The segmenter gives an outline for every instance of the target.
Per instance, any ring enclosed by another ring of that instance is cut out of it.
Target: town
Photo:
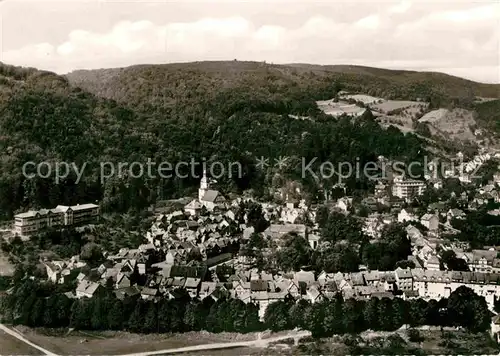
[[[425,212],[411,206],[412,202],[424,196],[428,189],[443,190],[443,179],[427,176],[427,181],[411,180],[398,175],[391,180],[377,181],[371,194],[357,203],[351,197],[343,196],[326,202],[325,207],[337,217],[352,216],[358,221],[362,233],[375,243],[382,238],[388,226],[401,225],[411,244],[411,252],[391,270],[378,270],[361,263],[351,272],[316,270],[306,265],[297,265],[286,270],[266,267],[261,260],[273,260],[273,255],[286,248],[290,241],[299,238],[313,252],[323,249],[326,243],[319,222],[320,208],[301,200],[293,202],[285,195],[283,204],[257,201],[250,197],[239,197],[231,201],[216,189],[204,170],[197,196],[180,210],[155,213],[155,220],[143,238],[144,242],[133,249],[123,248],[114,254],[104,251],[99,265],[90,266],[77,255],[68,260],[43,260],[47,280],[55,284],[76,283],[76,288],[65,296],[75,299],[94,297],[111,285],[117,298],[138,296],[146,301],[177,298],[180,290],[187,292],[191,298],[200,300],[230,298],[257,305],[259,318],[263,320],[269,304],[289,298],[317,303],[340,295],[345,299],[368,300],[372,298],[391,298],[434,300],[448,297],[461,286],[466,286],[485,299],[490,310],[496,315],[495,306],[500,294],[500,260],[497,246],[472,247],[466,242],[449,239],[460,233],[455,222],[466,221],[467,212],[477,211],[483,205],[500,203],[499,175],[494,175],[493,180],[476,188],[469,200],[465,191],[459,196],[453,193],[450,197],[456,206],[459,201],[464,210],[451,206],[449,200],[431,201]],[[59,206],[54,209],[25,212],[15,216],[14,233],[24,240],[48,227],[59,229],[70,226],[82,226],[99,223],[99,206],[93,203],[73,206]],[[492,331],[497,337],[500,330],[494,317]],[[256,240],[262,243],[257,254],[253,245]],[[498,215],[496,208],[487,213],[492,216]]]

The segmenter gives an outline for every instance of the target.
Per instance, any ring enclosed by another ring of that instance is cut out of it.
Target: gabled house
[[[418,221],[418,219],[411,209],[402,209],[398,215],[398,222],[403,223],[405,222]]]
[[[201,210],[203,206],[198,200],[194,199],[184,207],[184,212],[192,216],[196,216]]]
[[[157,290],[159,289],[146,287],[141,290],[141,299],[149,301],[149,300],[153,300],[159,295],[159,291]]]
[[[216,290],[217,284],[216,282],[202,282],[201,285],[199,293],[199,296],[200,300],[203,300],[208,297]]]
[[[78,285],[76,289],[76,297],[79,298],[85,297],[90,298],[104,291],[104,286],[103,288],[101,284],[95,282],[91,282],[87,280],[83,279]]]
[[[428,214],[423,215],[420,221],[422,225],[426,227],[430,231],[437,231],[439,228],[439,219],[437,215],[428,213]]]
[[[198,290],[201,282],[201,279],[198,278],[188,277],[185,282],[184,287],[190,296],[191,298],[195,298],[198,294]]]

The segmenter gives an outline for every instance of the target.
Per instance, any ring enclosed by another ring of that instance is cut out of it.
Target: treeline
[[[223,294],[217,302],[211,298],[207,298],[202,301],[191,299],[185,290],[177,290],[173,299],[162,298],[159,302],[145,301],[138,295],[126,297],[122,300],[117,298],[110,287],[92,298],[72,299],[63,294],[64,288],[46,283],[43,284],[28,280],[18,284],[12,294],[3,296],[1,300],[1,312],[4,322],[25,325],[32,327],[48,327],[52,328],[67,327],[83,330],[124,330],[140,333],[151,333],[184,332],[198,330],[205,330],[213,332],[248,332],[261,330],[262,326],[259,320],[258,309],[254,304],[247,304],[237,299],[228,299]]]
[[[488,330],[490,323],[490,312],[483,297],[479,297],[470,289],[463,286],[454,291],[448,299],[432,300],[428,302],[422,299],[406,300],[399,298],[372,298],[366,301],[353,299],[344,300],[340,297],[311,304],[306,301],[300,301],[296,304],[292,301],[282,301],[270,304],[266,311],[265,318],[265,327],[274,331],[285,330],[297,327],[312,331],[314,337],[326,337],[334,334],[359,333],[368,329],[378,331],[394,331],[406,324],[412,326],[430,325],[437,326],[460,326],[476,332]]]
[[[485,207],[478,210],[469,212],[463,220],[459,219],[453,219],[451,222],[452,227],[460,231],[460,233],[456,235],[456,238],[460,240],[469,242],[472,248],[483,248],[483,246],[497,246],[500,242],[500,216],[490,215]]]
[[[73,300],[62,294],[64,287],[28,280],[17,284],[12,294],[2,296],[0,310],[4,322],[35,327],[70,327],[82,330],[124,330],[140,333],[186,332],[196,330],[206,330],[212,332],[249,332],[270,329],[274,331],[287,330],[298,327],[311,331],[316,337],[348,333],[358,333],[368,329],[389,331],[399,329],[404,323],[413,326],[426,325],[449,326],[461,326],[474,331],[486,331],[490,324],[490,313],[483,297],[479,297],[469,288],[461,287],[454,291],[448,299],[426,301],[419,299],[406,301],[399,298],[372,298],[367,301],[351,299],[344,300],[339,296],[312,304],[304,300],[296,302],[292,299],[271,303],[266,310],[263,324],[259,320],[258,307],[251,303],[246,304],[238,299],[228,299],[228,295],[220,294],[217,302],[209,297],[202,301],[191,299],[185,290],[177,290],[173,299],[164,298],[157,302],[142,300],[140,296],[126,297],[122,300],[118,300],[110,287],[97,296]]]

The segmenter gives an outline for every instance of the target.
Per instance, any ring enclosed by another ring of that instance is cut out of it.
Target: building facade
[[[418,196],[422,195],[424,192],[426,187],[424,181],[414,180],[406,180],[402,177],[395,177],[392,188],[392,195],[404,199],[409,199]]]
[[[14,233],[22,237],[28,237],[46,228],[60,228],[64,226],[75,226],[89,224],[98,222],[99,218],[99,206],[95,204],[81,204],[83,205],[67,206],[58,205],[55,209],[43,209],[36,211],[28,211],[28,212],[15,215],[14,228]]]

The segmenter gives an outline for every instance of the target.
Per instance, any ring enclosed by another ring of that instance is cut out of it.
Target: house
[[[281,239],[284,235],[292,233],[297,233],[299,236],[306,237],[306,226],[303,224],[272,224],[264,231],[264,235],[272,239]]]
[[[313,286],[312,286],[308,288],[306,292],[306,299],[310,301],[312,305],[313,304],[319,302],[321,302],[324,298],[322,294],[318,289],[317,287]]]
[[[440,270],[440,262],[437,256],[433,255],[429,257],[430,258],[424,261],[424,267],[429,270]]]
[[[491,321],[490,332],[493,339],[498,343],[500,342],[500,315],[495,315],[492,319]]]
[[[493,263],[497,256],[497,252],[493,249],[488,250],[472,250],[472,260],[467,261],[470,271],[474,272],[478,272],[491,273],[493,269]]]
[[[200,300],[203,300],[208,297],[216,290],[217,284],[216,282],[202,282],[201,285],[199,292],[199,296]]]
[[[159,289],[146,287],[142,289],[140,293],[141,293],[141,298],[144,300],[153,300],[159,295],[159,291],[158,290]]]
[[[315,279],[314,272],[310,271],[305,271],[301,269],[299,272],[294,273],[293,278],[294,281],[300,285],[302,283],[306,285],[307,286],[309,286],[315,282]]]
[[[196,216],[199,213],[203,206],[198,200],[194,199],[184,207],[184,211],[188,214],[192,216]]]
[[[202,279],[189,277],[186,279],[184,287],[190,296],[191,298],[195,298],[198,294],[198,289],[200,285]]]
[[[439,228],[439,219],[437,215],[428,213],[424,215],[423,215],[420,221],[422,225],[426,227],[430,231],[437,231]]]
[[[412,210],[408,208],[409,209],[403,209],[399,212],[398,217],[398,222],[402,223],[407,222],[414,221],[418,221],[418,219],[416,215],[414,214]]]
[[[255,232],[255,230],[253,226],[249,226],[251,227],[245,227],[243,231],[243,239],[247,240],[250,239],[251,235]]]
[[[319,235],[313,234],[311,234],[307,236],[310,247],[314,250],[316,249],[319,243],[320,239],[321,239]]]
[[[53,262],[48,262],[44,263],[46,270],[48,280],[49,280],[54,283],[58,283],[59,277],[60,279],[60,274],[62,270],[65,266],[65,263],[61,261],[51,261]]]
[[[343,197],[338,200],[335,206],[337,208],[343,211],[344,212],[348,212],[352,205],[352,203],[353,199],[348,197]]]
[[[125,275],[127,274],[120,273],[120,275],[117,279],[116,284],[116,288],[118,289],[123,288],[127,288],[131,286],[131,282],[129,276]]]
[[[380,276],[380,282],[383,283],[384,290],[387,292],[391,292],[395,290],[396,282],[396,277],[394,273],[392,272],[386,272],[382,273],[381,271]]]
[[[102,285],[98,283],[89,281],[84,279],[78,285],[76,289],[76,297],[79,298],[85,297],[90,298],[104,291],[104,287],[102,287]]]
[[[388,195],[387,190],[387,185],[380,181],[378,181],[374,189],[374,193],[376,197],[383,197]]]
[[[413,288],[413,279],[411,269],[407,268],[408,269],[403,269],[399,267],[395,270],[396,282],[396,284],[399,290],[403,291],[412,290]]]
[[[462,210],[458,209],[450,209],[449,211],[448,209],[447,215],[448,221],[452,220],[453,219],[464,219],[466,215]]]

